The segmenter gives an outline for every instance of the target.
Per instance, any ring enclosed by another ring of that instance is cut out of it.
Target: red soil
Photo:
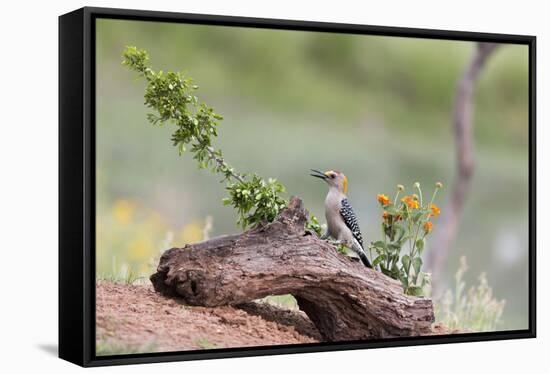
[[[237,347],[309,343],[321,341],[321,337],[312,323],[303,312],[281,309],[265,303],[252,302],[236,307],[227,306],[212,308],[188,306],[177,299],[164,297],[154,291],[152,286],[115,284],[107,282],[99,282],[96,287],[96,329],[97,355],[133,353],[177,351]],[[464,331],[452,330],[439,323],[433,326],[433,335],[457,334]]]
[[[98,354],[114,354],[162,351],[174,351],[219,348],[309,343],[320,341],[319,334],[309,319],[301,312],[283,310],[266,304],[248,303],[240,309],[228,306],[213,308],[186,306],[178,300],[164,297],[154,292],[151,286],[122,285],[99,281],[96,288],[96,337]]]

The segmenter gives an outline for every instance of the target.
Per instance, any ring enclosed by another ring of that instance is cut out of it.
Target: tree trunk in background
[[[341,254],[330,244],[307,232],[304,227],[308,214],[299,198],[294,198],[274,222],[245,232],[241,234],[224,236],[203,242],[169,250],[162,255],[157,272],[150,277],[155,290],[167,295],[181,297],[187,304],[211,307],[226,305],[238,305],[270,295],[292,294],[296,297],[299,306],[308,316],[326,341],[351,341],[372,338],[424,335],[430,335],[434,317],[431,299],[404,295],[400,283]]]
[[[464,206],[470,187],[475,165],[474,154],[473,123],[473,100],[475,84],[488,58],[499,44],[490,43],[478,43],[476,50],[458,83],[454,106],[453,119],[452,123],[456,148],[456,173],[449,202],[445,207],[442,217],[442,222],[437,231],[432,242],[433,250],[428,252],[427,259],[427,269],[432,272],[433,295],[437,295],[440,290],[437,287],[441,280],[441,276],[445,267],[450,250],[454,243],[463,212]]]

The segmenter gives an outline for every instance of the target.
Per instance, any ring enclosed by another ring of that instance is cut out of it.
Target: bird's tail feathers
[[[368,259],[364,251],[358,251],[358,254],[361,260],[361,261],[366,267],[371,268],[372,268],[372,265]]]
[[[372,268],[372,265],[369,260],[364,250],[360,244],[357,242],[355,240],[352,246],[352,249],[359,257],[361,261],[366,267],[371,268]]]

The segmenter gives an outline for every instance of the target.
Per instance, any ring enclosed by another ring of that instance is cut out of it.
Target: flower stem
[[[386,235],[385,231],[385,227],[384,223],[382,223],[381,228],[382,228],[382,232],[384,243],[385,252],[386,256],[386,268],[389,269],[389,259],[388,252]]]
[[[395,196],[394,201],[394,205],[398,204],[397,203],[398,197],[400,193],[400,190],[398,189]]]
[[[436,196],[439,189],[437,186],[434,190],[433,194],[432,195],[431,202],[430,200],[430,205],[428,206],[431,206],[434,201]]]
[[[417,184],[416,187],[419,193],[420,205],[422,208],[423,206],[423,198],[422,191],[420,185]]]

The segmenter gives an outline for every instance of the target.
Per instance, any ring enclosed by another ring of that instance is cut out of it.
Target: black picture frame
[[[389,347],[527,338],[536,337],[536,124],[536,36],[531,36],[393,27],[225,16],[119,9],[85,7],[59,17],[59,357],[82,366],[97,366],[266,355]],[[364,341],[218,349],[212,350],[134,354],[96,357],[95,350],[95,108],[95,21],[98,17],[132,20],[296,30],[325,31],[344,33],[521,44],[529,46],[529,328],[525,330],[383,339]]]

